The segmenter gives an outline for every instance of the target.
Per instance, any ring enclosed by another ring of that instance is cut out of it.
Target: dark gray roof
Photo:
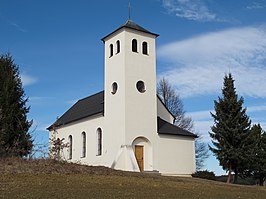
[[[85,98],[78,101],[67,111],[59,118],[58,117],[57,121],[46,129],[50,130],[54,127],[59,127],[59,126],[71,123],[97,114],[101,114],[104,115],[104,91],[100,92]],[[157,128],[158,134],[179,135],[184,136],[197,137],[197,136],[172,124],[171,124],[164,120],[159,117],[157,119]]]
[[[157,117],[157,126],[158,134],[175,135],[183,136],[187,136],[196,138],[198,136],[194,134],[189,132],[189,131],[183,129],[179,127],[169,123],[168,122],[164,120],[159,117]]]
[[[160,36],[159,35],[151,32],[142,27],[130,20],[128,20],[124,25],[119,28],[123,28],[124,27],[136,30],[147,33],[152,34],[156,36]]]
[[[160,35],[151,32],[142,27],[130,20],[129,19],[126,23],[111,33],[101,39],[102,41],[106,40],[104,39],[111,35],[115,32],[123,28],[127,28],[135,30],[146,33],[151,34],[157,37]]]
[[[57,127],[66,124],[85,118],[96,114],[103,114],[104,112],[104,90],[100,92],[80,100],[77,102],[67,111],[59,118],[58,118],[56,122],[47,128],[49,130],[53,128],[53,127]]]

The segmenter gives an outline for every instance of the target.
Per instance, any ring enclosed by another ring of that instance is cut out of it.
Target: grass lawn
[[[16,164],[11,162],[6,163],[0,162],[2,170],[0,168],[0,198],[35,198],[56,198],[60,199],[67,198],[158,198],[201,199],[207,199],[211,198],[216,199],[234,199],[238,198],[255,199],[266,199],[266,187],[233,185],[229,185],[224,183],[199,179],[193,178],[167,177],[149,174],[141,174],[129,172],[115,171],[107,168],[99,167],[100,168],[81,166],[71,166],[65,163],[62,165],[56,163],[50,164],[46,164],[46,162],[41,162],[32,164],[27,162]],[[31,169],[39,166],[38,171]]]

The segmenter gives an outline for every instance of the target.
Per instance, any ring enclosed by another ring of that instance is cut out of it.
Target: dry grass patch
[[[66,163],[61,163],[48,160],[37,160],[31,161],[19,160],[18,162],[6,160],[0,160],[1,167],[0,171],[1,175],[0,180],[0,198],[81,198],[178,198],[182,199],[189,198],[202,198],[206,199],[211,198],[231,199],[239,198],[266,199],[266,188],[253,186],[228,185],[223,183],[199,179],[189,178],[167,177],[155,175],[139,173],[118,171],[103,167],[92,167]]]

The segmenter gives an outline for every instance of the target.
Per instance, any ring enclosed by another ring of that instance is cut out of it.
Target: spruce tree
[[[24,92],[19,74],[18,66],[14,62],[10,54],[0,55],[0,156],[17,156],[22,157],[30,153],[33,146],[33,142],[31,136],[28,131],[33,121],[27,121],[27,114],[29,111],[29,107],[26,106],[27,99]]]
[[[254,178],[259,180],[260,187],[261,186],[263,186],[263,184],[266,179],[266,132],[261,128],[260,124],[256,124],[251,127],[252,141],[252,145],[253,143],[252,152],[253,152],[250,159],[249,160],[250,166],[249,170],[250,172],[254,177]]]
[[[244,101],[243,97],[238,98],[231,73],[229,75],[225,75],[224,80],[224,85],[222,91],[222,97],[218,97],[218,101],[214,100],[215,108],[215,113],[210,113],[214,119],[214,124],[211,128],[212,132],[209,133],[213,143],[214,147],[209,146],[211,150],[219,161],[224,170],[228,170],[229,173],[227,182],[230,182],[231,175],[231,171],[234,171],[235,175],[234,182],[238,181],[237,180],[238,174],[240,170],[242,170],[245,165],[248,158],[245,152],[248,146],[250,131],[250,126],[251,122],[249,118],[246,114],[246,108],[242,107]]]

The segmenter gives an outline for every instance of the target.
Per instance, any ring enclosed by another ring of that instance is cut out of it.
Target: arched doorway
[[[145,137],[136,137],[132,143],[132,147],[134,151],[135,157],[139,167],[140,171],[151,171],[153,170],[152,155],[152,145],[150,141]]]

